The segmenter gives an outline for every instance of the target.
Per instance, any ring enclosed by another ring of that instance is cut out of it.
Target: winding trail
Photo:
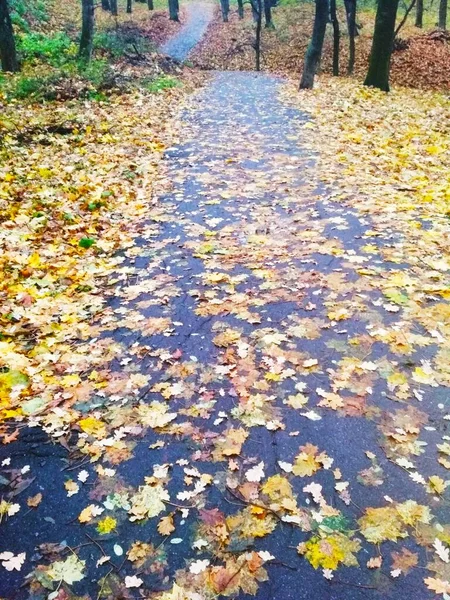
[[[185,8],[187,14],[187,18],[186,22],[177,34],[166,42],[160,50],[165,54],[180,62],[182,62],[186,60],[190,52],[202,38],[209,24],[212,20],[214,13],[215,7],[212,2],[194,2],[186,3]]]
[[[231,590],[241,598],[252,592],[258,600],[404,600],[406,594],[417,600],[430,600],[436,596],[423,587],[423,569],[411,569],[406,577],[392,578],[390,553],[401,550],[392,538],[381,546],[386,566],[367,570],[366,561],[379,555],[378,546],[357,535],[364,509],[411,501],[432,506],[433,514],[445,518],[446,508],[396,464],[392,439],[414,445],[419,432],[431,451],[410,458],[423,476],[446,474],[435,458],[435,444],[440,442],[439,426],[423,428],[424,422],[443,424],[438,402],[445,402],[444,388],[422,386],[420,407],[396,401],[387,385],[388,358],[406,373],[409,359],[394,349],[399,315],[386,309],[382,293],[369,283],[361,269],[374,247],[391,249],[396,231],[382,237],[373,233],[379,224],[353,206],[338,202],[314,177],[314,158],[308,149],[308,116],[283,104],[277,95],[283,81],[265,74],[216,73],[183,116],[180,145],[167,150],[162,179],[168,181],[142,236],[124,254],[124,276],[115,281],[102,318],[96,324],[103,351],[112,353],[110,368],[118,390],[110,398],[100,393],[92,400],[105,431],[84,435],[91,445],[84,453],[98,452],[91,463],[81,455],[79,468],[64,472],[66,454],[52,452],[40,430],[33,429],[14,445],[14,469],[28,465],[37,478],[30,484],[29,495],[46,490],[38,510],[3,523],[3,547],[35,557],[37,563],[51,560],[51,551],[38,545],[65,542],[85,562],[86,577],[70,587],[75,593],[93,598],[138,598],[140,592],[123,588],[123,577],[138,574],[144,589],[166,600],[209,600]],[[339,543],[340,566],[331,582],[322,575],[327,561],[316,569],[295,548],[318,534],[320,524],[329,537],[320,546],[321,556],[328,557]],[[183,61],[210,15],[191,12],[189,43],[180,44],[183,31],[164,50]],[[89,505],[102,506],[103,515],[116,519],[116,527],[105,535],[98,533],[98,517],[82,525],[77,516]],[[25,598],[22,573],[2,571],[2,598]],[[370,259],[382,278],[406,270],[408,266],[374,257]],[[119,385],[123,377],[143,378],[147,382],[141,395],[128,397]],[[85,470],[89,475],[88,484],[67,498],[67,480]],[[427,551],[410,537],[402,544],[423,566]],[[168,513],[174,517],[175,530],[161,536],[157,520]],[[415,510],[407,515],[416,530],[430,536]],[[110,595],[102,596],[101,576],[115,576]],[[261,495],[258,481],[273,476],[271,492]],[[434,348],[424,343],[419,358],[430,359]],[[255,550],[274,556],[263,568]],[[103,551],[112,560],[96,567]],[[124,560],[132,547],[137,558]],[[175,579],[186,592],[171,588]],[[75,407],[82,412],[89,409],[80,401]],[[395,336],[384,341],[382,330]],[[265,473],[250,472],[257,464]],[[12,454],[0,447],[0,457]],[[261,510],[262,501],[273,508]],[[96,542],[85,539],[87,530]],[[219,571],[227,562],[228,574]],[[415,335],[424,333],[418,323]]]

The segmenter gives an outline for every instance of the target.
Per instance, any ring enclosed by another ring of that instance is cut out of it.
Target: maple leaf
[[[82,580],[84,577],[84,570],[86,562],[80,559],[75,555],[70,555],[66,560],[54,562],[46,572],[47,576],[54,581],[58,582],[63,581],[69,585]]]
[[[169,501],[170,499],[169,493],[160,485],[153,486],[146,485],[140,487],[138,492],[132,499],[131,509],[128,511],[130,515],[130,521],[135,521],[156,516],[165,509],[164,500]]]
[[[391,554],[393,561],[392,565],[393,569],[400,569],[402,573],[406,574],[414,567],[418,564],[418,554],[410,551],[406,548],[402,548],[401,552],[397,552],[393,551]]]

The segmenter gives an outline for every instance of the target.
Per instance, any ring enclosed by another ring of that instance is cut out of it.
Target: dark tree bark
[[[243,0],[237,0],[238,7],[238,11],[239,19],[243,19],[244,17],[244,7]]]
[[[154,11],[154,4],[153,0],[147,0],[148,9],[152,11],[153,9]]]
[[[87,61],[91,60],[93,44],[94,24],[94,0],[82,0],[82,27],[79,50],[79,57]]]
[[[316,4],[313,31],[311,39],[305,57],[304,66],[299,88],[302,89],[313,89],[314,78],[320,63],[322,52],[329,11],[329,5],[328,0],[316,0]]]
[[[229,0],[220,0],[223,22],[228,22],[229,12],[230,9]]]
[[[364,85],[376,87],[387,92],[389,91],[389,77],[391,57],[393,48],[395,25],[399,0],[378,0],[378,5],[368,72],[365,80]]]
[[[112,15],[117,16],[118,14],[118,5],[117,0],[110,0],[110,5],[111,13]]]
[[[129,14],[133,13],[132,12],[132,0],[127,0],[126,7],[126,12]]]
[[[179,21],[179,17],[178,14],[179,10],[178,5],[178,1],[176,0],[168,0],[169,12],[169,16],[170,20],[175,21]]]
[[[272,14],[271,9],[271,0],[264,0],[264,5],[265,23],[265,27],[268,28],[273,28]]]
[[[256,64],[256,71],[261,71],[261,42],[262,18],[263,4],[263,0],[256,0],[257,11],[256,30],[255,42]]]
[[[0,54],[2,70],[4,71],[15,72],[19,71],[19,67],[16,50],[14,34],[8,6],[7,0],[0,0]]]
[[[423,0],[417,0],[415,26],[419,28],[423,28],[423,19],[424,7]]]
[[[355,41],[357,34],[356,20],[357,0],[344,0],[345,4],[347,21],[347,25],[349,38],[349,57],[348,61],[347,70],[348,75],[353,74],[355,61],[356,50],[356,46]]]
[[[330,0],[330,16],[333,28],[333,76],[339,76],[339,64],[340,42],[340,30],[339,21],[337,15],[336,4],[336,0]]]
[[[439,9],[439,28],[446,30],[447,26],[447,18],[448,0],[440,0]]]
[[[110,1],[108,0],[101,0],[101,5],[102,9],[106,11],[110,11],[111,9]]]

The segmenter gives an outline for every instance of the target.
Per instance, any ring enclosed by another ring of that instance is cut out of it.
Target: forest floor
[[[0,465],[0,574],[2,598],[208,600],[222,596],[323,600],[404,599],[406,593],[419,600],[450,596],[449,445],[450,326],[449,245],[450,102],[443,94],[398,88],[388,96],[348,80],[321,78],[317,90],[299,95],[294,84],[269,74],[222,72],[210,74],[201,89],[188,94],[200,78],[190,74],[183,88],[118,95],[109,102],[73,102],[21,108],[22,127],[10,124],[0,169],[3,263],[0,357]]]

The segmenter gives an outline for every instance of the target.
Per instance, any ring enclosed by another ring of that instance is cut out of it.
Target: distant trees
[[[19,68],[12,24],[7,0],[0,0],[0,54],[2,70],[4,71],[17,72]]]
[[[378,0],[378,5],[368,72],[364,84],[368,86],[376,87],[384,91],[389,91],[389,80],[390,64],[393,48],[396,17],[398,8],[399,0]]]

